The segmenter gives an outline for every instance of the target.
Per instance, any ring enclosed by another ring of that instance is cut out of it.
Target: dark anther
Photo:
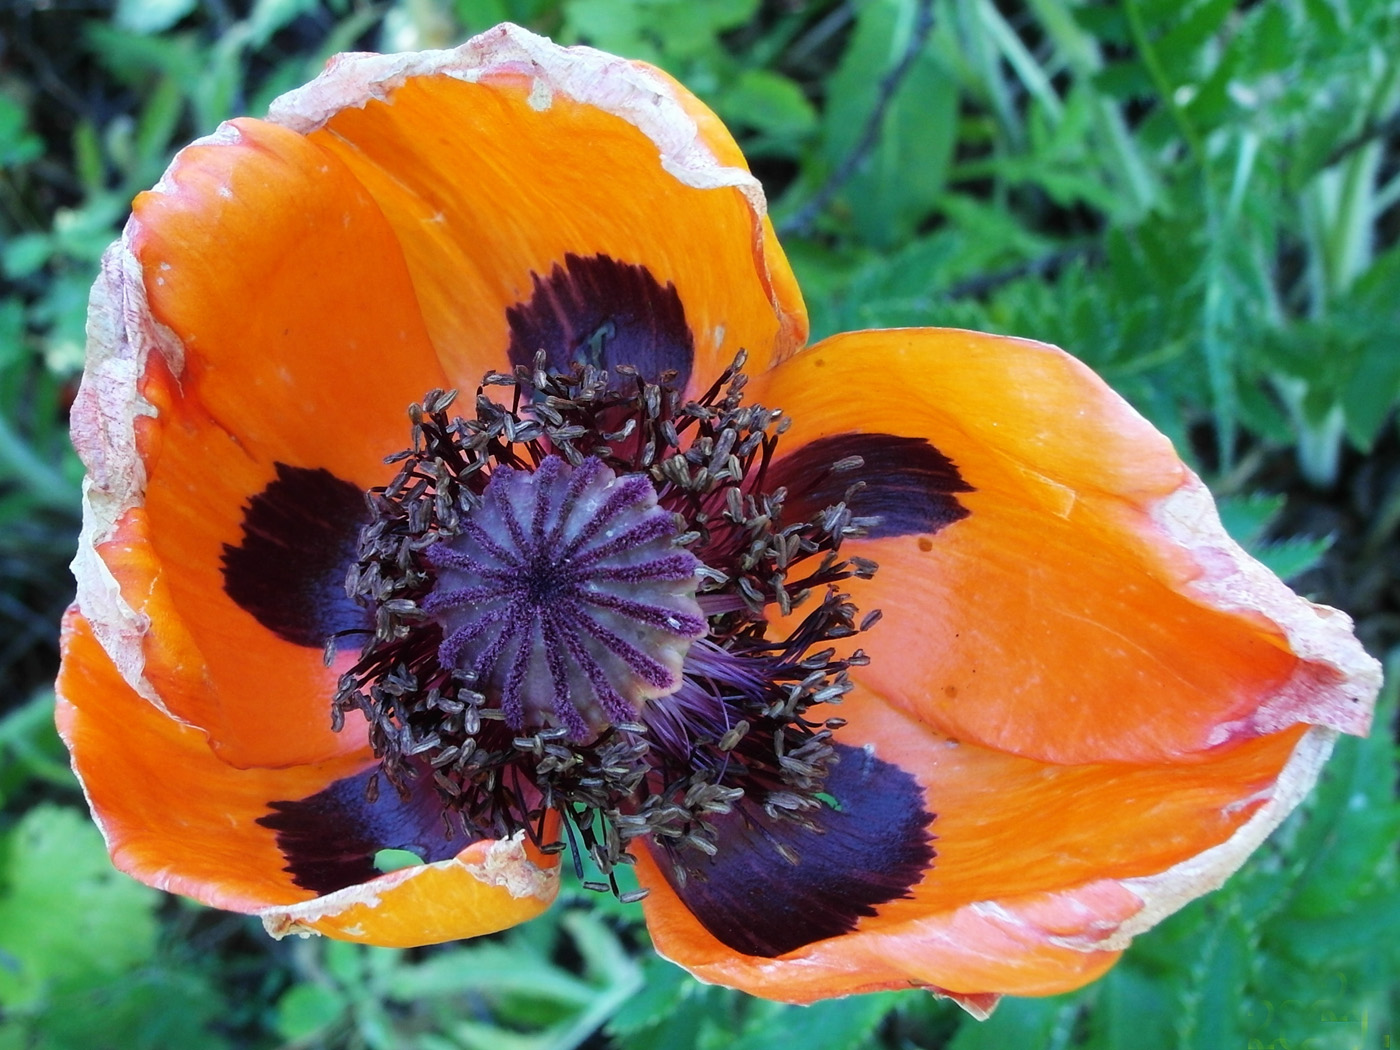
[[[682,881],[694,858],[718,855],[737,804],[775,826],[819,830],[841,720],[814,709],[839,702],[864,654],[832,646],[866,626],[842,584],[874,573],[874,563],[842,553],[842,541],[862,535],[870,521],[841,503],[793,506],[772,473],[787,417],[743,399],[742,357],[696,400],[683,401],[681,381],[623,365],[604,371],[584,362],[562,370],[546,348],[507,374],[488,374],[461,418],[447,415],[455,394],[433,391],[411,409],[411,446],[393,457],[399,475],[368,494],[371,513],[346,588],[369,613],[375,632],[336,694],[336,718],[361,711],[384,776],[401,798],[416,797],[425,776],[451,825],[467,837],[503,838],[522,833],[547,852],[562,850],[547,829],[562,827],[576,861],[588,855],[615,890],[614,867],[631,861],[631,840],[644,836],[663,847]],[[859,456],[842,454],[824,475],[858,484]],[[621,338],[601,321],[577,332],[585,342]],[[775,630],[773,613],[782,614],[793,627]],[[777,837],[796,853],[801,837]]]

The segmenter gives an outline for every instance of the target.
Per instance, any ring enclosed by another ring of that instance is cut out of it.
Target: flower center
[[[633,721],[646,701],[673,693],[680,685],[683,661],[692,641],[706,633],[706,621],[695,599],[698,559],[676,545],[675,516],[658,506],[654,485],[642,474],[617,475],[594,456],[572,468],[556,455],[548,455],[533,473],[499,465],[490,477],[477,508],[466,514],[458,533],[427,549],[426,560],[437,572],[436,589],[419,604],[444,630],[437,657],[442,665],[466,672],[474,688],[497,701],[510,728],[563,726],[573,740],[589,740],[614,723]]]
[[[406,799],[414,783],[432,783],[443,805],[444,827],[491,839],[526,833],[543,851],[565,849],[548,831],[555,813],[578,857],[586,853],[606,875],[630,860],[629,841],[645,834],[668,850],[713,855],[719,835],[714,821],[736,806],[756,806],[765,819],[807,824],[823,805],[839,720],[814,713],[849,690],[847,669],[866,660],[859,650],[841,657],[833,644],[865,627],[839,582],[874,573],[874,563],[838,554],[842,540],[870,524],[839,503],[803,520],[784,520],[785,490],[764,481],[786,418],[743,399],[742,358],[697,400],[683,403],[671,375],[651,384],[629,368],[548,373],[541,353],[532,369],[485,376],[472,418],[448,417],[455,394],[434,391],[410,409],[412,445],[389,459],[402,465],[393,482],[367,493],[372,510],[346,590],[374,612],[375,627],[357,662],[340,680],[332,713],[337,729],[351,710],[363,714],[379,766],[366,791],[377,795],[380,773]],[[775,638],[769,610],[784,616],[811,601],[796,625]],[[511,386],[510,408],[484,395],[486,386]],[[837,474],[860,466],[859,456],[832,465]]]

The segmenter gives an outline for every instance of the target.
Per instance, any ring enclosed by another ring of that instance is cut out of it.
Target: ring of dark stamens
[[[700,398],[683,404],[669,374],[653,385],[628,368],[611,375],[584,366],[566,374],[547,373],[540,354],[535,369],[486,375],[469,418],[448,417],[456,392],[433,391],[411,409],[411,447],[388,458],[401,466],[393,481],[368,493],[371,517],[346,583],[348,593],[374,612],[374,632],[355,666],[340,679],[332,715],[337,730],[351,710],[363,713],[383,777],[402,794],[417,769],[429,768],[444,804],[444,833],[458,820],[472,834],[494,839],[523,834],[546,853],[568,848],[551,832],[550,813],[559,814],[575,850],[588,853],[616,890],[613,868],[631,861],[628,843],[647,834],[673,851],[684,846],[712,854],[721,846],[710,820],[745,796],[774,816],[811,826],[835,753],[829,740],[842,721],[813,711],[848,692],[847,668],[865,662],[862,652],[840,658],[830,644],[868,627],[838,585],[848,577],[870,577],[875,563],[839,554],[842,541],[870,525],[839,502],[808,521],[784,521],[783,492],[764,483],[787,417],[743,400],[743,355]],[[464,529],[496,466],[533,471],[552,453],[575,466],[594,456],[620,476],[639,472],[650,478],[660,506],[678,515],[682,543],[702,562],[697,599],[708,620],[708,634],[690,647],[680,688],[581,744],[561,728],[512,729],[465,672],[439,664],[442,629],[420,607],[436,583],[426,548]],[[764,612],[771,606],[784,616],[811,599],[814,603],[791,634],[776,638]],[[486,396],[488,385],[512,388],[509,408]],[[858,484],[857,461],[843,463]]]

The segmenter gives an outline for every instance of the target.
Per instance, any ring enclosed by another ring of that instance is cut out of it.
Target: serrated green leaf
[[[1283,580],[1288,581],[1316,567],[1333,545],[1333,537],[1328,536],[1314,539],[1297,537],[1261,545],[1250,552],[1263,564]]]
[[[564,912],[560,919],[561,926],[570,936],[583,961],[585,974],[610,984],[622,980],[631,980],[640,976],[637,965],[616,933],[595,915],[581,909],[571,909]]]
[[[987,1021],[965,1018],[956,1035],[948,1045],[948,1050],[1004,1050],[1011,1047],[1034,1047],[1038,1050],[1063,1050],[1068,1044],[1078,1006],[1073,997],[1062,996],[1046,999],[1004,998]]]
[[[1247,32],[1240,36],[1242,57],[1249,62],[1250,71],[1255,74],[1272,73],[1286,68],[1295,53],[1294,33],[1289,20],[1288,10],[1285,5],[1265,4],[1257,9]]]
[[[1197,51],[1220,30],[1226,19],[1234,13],[1237,0],[1198,0],[1194,3],[1176,5],[1171,28],[1153,44],[1162,65],[1170,70],[1190,70]]]
[[[1224,915],[1217,914],[1215,921],[1208,926],[1198,946],[1198,954],[1191,970],[1191,979],[1180,1004],[1179,1030],[1181,1050],[1217,1050],[1221,1048],[1247,1045],[1241,1007],[1250,978],[1254,935],[1245,916],[1232,909]]]
[[[639,989],[615,1012],[608,1024],[608,1031],[615,1036],[628,1036],[642,1029],[661,1023],[673,1014],[683,1000],[693,993],[695,981],[688,973],[669,961],[653,954],[641,960],[642,978]]]
[[[779,1006],[760,1028],[731,1044],[732,1050],[771,1050],[774,1032],[781,1032],[783,1041],[807,1050],[856,1050],[867,1045],[872,1034],[897,1001],[897,996],[885,993],[818,1002],[806,1007]]]
[[[1222,498],[1217,501],[1217,507],[1223,524],[1229,534],[1247,550],[1253,550],[1269,525],[1284,507],[1285,497],[1278,494],[1254,493],[1246,495]]]
[[[691,980],[681,986],[681,993],[672,1004],[666,1014],[655,1017],[650,1023],[623,1032],[619,1029],[619,1043],[628,1050],[728,1050],[744,1026],[744,1008],[753,1002],[740,994],[727,989],[700,985]],[[613,1031],[611,1023],[607,1031]]]

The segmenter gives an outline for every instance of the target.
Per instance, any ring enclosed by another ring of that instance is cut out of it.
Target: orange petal
[[[341,159],[368,189],[400,236],[432,336],[456,385],[473,385],[481,379],[475,349],[486,346],[501,354],[509,341],[505,310],[532,297],[531,274],[544,277],[567,256],[604,254],[624,263],[644,265],[662,286],[673,282],[696,340],[692,384],[705,389],[742,348],[761,366],[805,341],[806,315],[794,278],[767,222],[764,196],[732,138],[714,116],[672,79],[649,67],[584,48],[561,48],[516,26],[502,25],[449,52],[338,56],[318,80],[275,101],[269,118],[300,132]]]
[[[58,725],[116,866],[141,881],[224,909],[259,913],[274,933],[309,932],[389,946],[417,945],[490,933],[533,917],[549,906],[558,880],[540,856],[513,842],[477,842],[450,860],[387,874],[360,885],[319,897],[293,883],[273,831],[257,821],[270,813],[269,801],[305,798],[365,767],[366,755],[282,770],[235,768],[221,761],[210,748],[204,733],[164,716],[126,685],[80,613],[69,611],[63,635],[64,664],[58,681]]]
[[[273,832],[256,821],[267,814],[269,800],[305,798],[364,765],[364,756],[287,769],[237,769],[218,760],[203,731],[178,723],[145,701],[126,683],[95,638],[89,622],[74,609],[64,621],[63,663],[57,685],[59,730],[72,755],[75,768],[117,867],[146,883],[226,909],[246,911],[307,900],[314,895],[292,883]]]
[[[713,940],[669,894],[650,854],[641,852],[637,867],[639,880],[653,889],[646,903],[647,922],[657,951],[704,981],[733,987],[760,997],[801,1004],[852,994],[919,987],[984,1002],[1000,994],[1046,995],[1082,986],[1102,975],[1117,960],[1119,952],[1066,946],[1060,941],[1094,929],[1108,917],[1127,918],[1141,905],[1134,896],[1112,883],[1095,884],[1069,892],[970,905],[948,913],[930,915],[897,931],[861,932],[822,942],[775,960],[739,956]]]
[[[74,415],[74,440],[90,471],[87,523],[78,565],[79,602],[129,683],[188,722],[205,727],[228,760],[245,765],[312,761],[360,746],[355,734],[331,734],[328,702],[337,676],[317,651],[278,640],[228,597],[220,567],[224,545],[240,542],[245,504],[275,477],[277,463],[326,469],[361,488],[387,479],[382,457],[408,443],[407,405],[445,380],[426,335],[400,250],[374,203],[334,157],[290,131],[244,120],[181,152],[158,189],[139,197],[123,239],[109,252],[93,295],[90,357]],[[106,549],[107,565],[91,556],[98,546]]]
[[[874,755],[914,774],[924,787],[938,853],[933,866],[907,898],[890,901],[846,935],[816,942],[775,959],[743,957],[704,930],[668,887],[649,855],[638,869],[649,890],[646,917],[659,951],[699,976],[763,996],[798,1001],[915,984],[961,993],[1048,994],[1078,987],[1102,973],[1132,937],[1194,897],[1218,886],[1303,797],[1330,751],[1331,730],[1295,730],[1226,747],[1193,764],[1159,767],[1126,764],[1048,765],[940,737],[861,690],[843,702],[841,742],[872,747]]]
[[[873,659],[861,682],[948,736],[1054,762],[1151,761],[1177,757],[1303,722],[1364,734],[1379,683],[1379,666],[1360,648],[1343,613],[1306,603],[1240,550],[1223,530],[1208,495],[1164,438],[1085,367],[1053,346],[963,331],[905,330],[855,333],[826,340],[754,380],[753,399],[788,411],[794,422],[778,452],[833,434],[874,432],[925,438],[951,460],[973,491],[956,493],[968,516],[935,533],[850,542],[849,551],[879,561],[881,569],[869,584],[852,583],[852,595],[863,610],[882,609],[886,617],[860,641]]]
[[[396,871],[364,884],[329,894],[306,904],[267,909],[262,914],[265,929],[275,937],[315,932],[337,939],[388,947],[407,948],[493,933],[536,917],[553,902],[558,887],[557,868],[541,869],[519,841],[476,842],[450,860]]]

